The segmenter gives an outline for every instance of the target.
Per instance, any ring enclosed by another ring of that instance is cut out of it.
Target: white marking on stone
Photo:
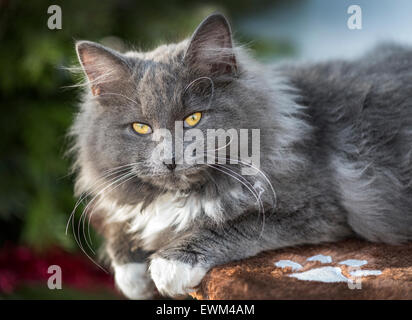
[[[299,279],[299,280],[314,281],[329,283],[348,282],[349,279],[342,275],[342,270],[338,267],[325,266],[327,267],[316,268],[300,273],[295,273],[288,276],[293,277]]]
[[[355,270],[350,272],[350,275],[355,277],[372,276],[377,276],[382,274],[383,273],[379,270]]]
[[[292,269],[292,271],[296,271],[302,269],[302,266],[300,264],[290,260],[279,260],[279,261],[275,263],[275,266],[282,268],[291,267]]]
[[[332,261],[332,260],[331,256],[326,256],[321,254],[310,257],[310,258],[307,259],[307,261],[318,261],[322,263],[331,263]]]
[[[353,267],[359,267],[364,265],[368,263],[367,260],[347,259],[349,260],[345,260],[338,263],[344,265],[345,265]]]

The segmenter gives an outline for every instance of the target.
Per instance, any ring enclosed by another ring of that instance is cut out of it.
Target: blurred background
[[[71,233],[65,234],[66,224],[76,201],[73,196],[73,177],[69,175],[70,159],[63,157],[69,143],[65,136],[74,114],[80,92],[69,87],[78,81],[64,69],[76,63],[73,41],[83,39],[96,41],[121,51],[132,48],[151,49],[162,43],[177,41],[189,36],[204,17],[215,11],[221,11],[230,19],[236,40],[245,44],[254,51],[256,58],[264,62],[278,61],[283,59],[318,60],[327,58],[354,57],[382,39],[406,43],[412,43],[412,2],[407,0],[382,1],[310,0],[257,0],[191,1],[187,0],[45,1],[0,0],[0,98],[1,104],[0,129],[0,298],[45,299],[93,299],[97,298],[120,299],[121,297],[114,289],[112,277],[100,269],[81,252]],[[54,264],[61,266],[63,273],[63,290],[49,290],[47,286],[47,267]],[[362,10],[362,30],[351,30],[347,28],[348,6],[358,4]],[[47,8],[54,4],[62,8],[62,30],[49,30]],[[94,244],[98,248],[99,238],[93,234]],[[89,251],[92,258],[97,258]]]

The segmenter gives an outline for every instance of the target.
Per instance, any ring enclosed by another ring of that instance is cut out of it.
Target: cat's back
[[[355,113],[359,115],[368,108],[382,112],[386,109],[404,109],[403,101],[411,98],[410,91],[412,87],[412,48],[383,43],[356,60],[335,60],[310,64],[301,63],[297,64],[286,64],[279,67],[280,73],[299,91],[299,102],[307,107],[308,112],[312,117],[323,116],[332,122],[334,116],[349,115]]]
[[[312,158],[316,162],[317,157],[327,160],[327,164],[334,174],[331,180],[342,203],[349,213],[348,218],[353,229],[370,240],[393,242],[412,239],[412,200],[410,196],[412,191],[412,138],[412,48],[385,44],[377,47],[358,59],[349,61],[340,60],[316,64],[288,65],[279,69],[298,92],[298,102],[306,107],[307,121],[314,127]]]
[[[349,61],[339,60],[315,64],[287,65],[280,68],[281,72],[298,92],[298,103],[306,107],[307,119],[314,128],[318,146],[335,149],[347,153],[356,153],[368,157],[368,152],[361,153],[363,149],[373,146],[376,151],[387,148],[392,150],[391,158],[410,150],[412,145],[412,49],[394,45],[385,44],[377,47],[358,59]],[[394,148],[403,149],[395,152]]]

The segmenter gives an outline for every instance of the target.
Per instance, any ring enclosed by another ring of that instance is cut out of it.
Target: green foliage
[[[74,80],[64,68],[75,63],[74,41],[80,39],[107,42],[107,36],[121,38],[128,45],[144,49],[152,48],[161,42],[178,40],[190,34],[199,22],[209,13],[219,10],[234,18],[258,9],[266,1],[230,0],[212,4],[187,0],[113,1],[52,1],[41,0],[31,1],[0,1],[0,69],[2,74],[0,81],[1,116],[0,125],[2,132],[0,142],[0,244],[9,238],[15,228],[20,241],[40,249],[53,245],[59,245],[69,249],[76,248],[73,239],[64,235],[65,225],[75,201],[72,195],[73,179],[68,175],[70,162],[63,157],[67,144],[65,136],[72,119],[78,97],[77,90],[65,88],[74,84]],[[63,30],[48,30],[47,25],[47,7],[52,4],[57,4],[62,8]],[[265,54],[278,49],[264,44],[261,51]]]

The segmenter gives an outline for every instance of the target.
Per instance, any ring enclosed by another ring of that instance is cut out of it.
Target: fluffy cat
[[[412,239],[412,49],[389,45],[378,47],[365,56],[353,61],[335,61],[318,64],[261,65],[251,58],[243,47],[233,45],[230,27],[224,15],[214,13],[203,21],[190,39],[176,44],[164,45],[150,52],[130,52],[122,54],[92,42],[82,41],[76,43],[77,54],[88,84],[81,106],[71,130],[74,141],[75,167],[77,171],[76,194],[94,196],[86,213],[92,214],[106,240],[106,250],[111,261],[117,285],[126,296],[133,299],[150,298],[155,285],[162,294],[173,296],[187,293],[195,287],[210,268],[227,262],[252,256],[262,251],[295,245],[335,241],[349,236],[396,244]],[[217,164],[191,165],[172,159],[171,163],[152,155],[158,143],[155,138],[161,128],[167,128],[174,134],[176,120],[186,122],[189,116],[203,134],[209,129],[260,129],[260,171],[253,175],[242,175],[241,170],[251,165],[241,160]]]

